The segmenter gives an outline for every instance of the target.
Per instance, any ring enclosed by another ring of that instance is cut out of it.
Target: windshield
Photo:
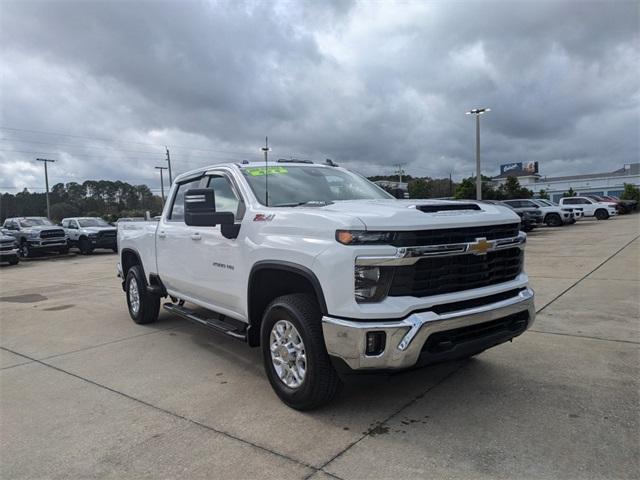
[[[46,218],[42,217],[30,217],[32,218],[27,218],[19,220],[20,226],[23,227],[28,227],[39,226],[46,225],[44,226],[54,225],[51,221]]]
[[[79,222],[80,227],[107,227],[111,226],[107,222],[100,218],[84,218],[82,219],[78,219],[78,224]]]
[[[264,167],[253,167],[243,168],[242,172],[259,202],[271,206],[295,206],[311,202],[325,203],[342,200],[369,199],[388,199],[393,197],[380,188],[358,175],[347,171],[331,167],[288,166],[268,166],[268,179]],[[265,185],[268,181],[268,202],[265,202]]]

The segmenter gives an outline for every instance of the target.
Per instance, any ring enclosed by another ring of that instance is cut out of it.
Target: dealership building
[[[498,186],[505,183],[507,178],[513,176],[517,177],[520,185],[531,190],[536,194],[543,190],[547,193],[552,201],[556,202],[570,189],[580,194],[608,195],[619,196],[623,193],[625,183],[632,184],[640,188],[640,163],[625,164],[622,168],[611,172],[595,173],[569,176],[549,177],[540,175],[538,171],[538,162],[530,162],[526,163],[519,162],[501,165],[501,174],[492,178],[494,185]]]

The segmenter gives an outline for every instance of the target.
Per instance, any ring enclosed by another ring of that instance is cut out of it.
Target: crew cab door
[[[209,227],[188,226],[184,221],[184,195],[187,190],[198,188],[214,188],[217,211],[232,211],[239,223],[244,213],[244,204],[229,175],[223,171],[213,171],[201,179],[179,185],[166,218],[160,221],[156,241],[158,272],[166,288],[177,295],[222,313],[243,312],[240,302],[242,288],[239,281],[241,270],[238,240],[225,238],[222,234],[220,225]]]
[[[244,286],[240,280],[246,273],[243,266],[238,238],[226,238],[222,233],[222,225],[217,225],[212,227],[190,227],[194,260],[192,270],[197,279],[193,287],[196,298],[205,303],[212,304],[219,308],[229,310],[241,314],[245,310],[241,304],[241,293]],[[210,171],[205,179],[205,187],[214,190],[216,208],[216,212],[233,212],[236,223],[240,223],[244,215],[245,206],[242,198],[231,176],[223,171]]]

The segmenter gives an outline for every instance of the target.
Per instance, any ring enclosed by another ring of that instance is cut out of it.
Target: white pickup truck
[[[534,296],[523,268],[525,236],[520,230],[519,217],[506,207],[469,201],[397,200],[364,178],[337,166],[282,161],[268,166],[247,163],[214,165],[177,176],[159,221],[122,223],[118,228],[119,267],[131,319],[140,324],[157,320],[161,298],[168,298],[163,307],[178,315],[262,349],[266,373],[275,392],[287,405],[303,411],[329,402],[336,394],[346,373],[397,370],[474,355],[522,334],[535,321]]]

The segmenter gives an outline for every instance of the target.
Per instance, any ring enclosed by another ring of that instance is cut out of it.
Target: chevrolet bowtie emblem
[[[477,238],[475,242],[468,245],[468,251],[477,255],[485,254],[494,247],[495,243],[491,241],[488,241],[484,238]]]

